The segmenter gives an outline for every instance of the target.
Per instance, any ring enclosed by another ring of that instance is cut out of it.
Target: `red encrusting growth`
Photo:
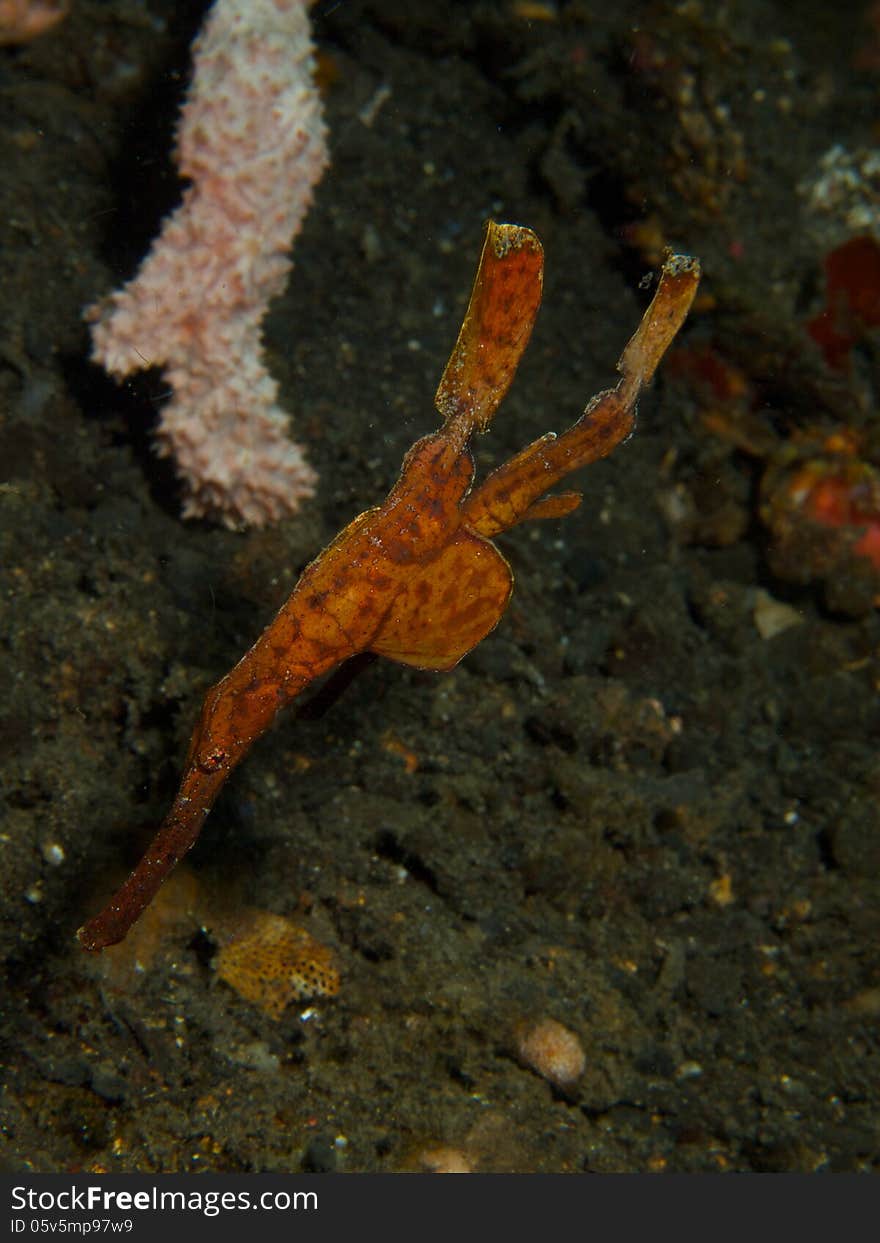
[[[869,560],[876,570],[880,570],[880,475],[875,467],[856,459],[849,461],[814,459],[801,465],[786,482],[775,502],[778,511],[786,505],[789,511],[799,509],[804,518],[822,527],[844,530],[851,533],[850,554]]]
[[[838,370],[846,367],[852,349],[870,329],[880,326],[880,245],[870,236],[860,236],[851,239],[831,251],[825,258],[826,305],[807,325],[807,331],[821,349],[829,366]]]

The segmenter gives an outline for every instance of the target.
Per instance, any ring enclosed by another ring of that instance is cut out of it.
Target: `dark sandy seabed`
[[[130,952],[87,957],[73,933],[136,858],[167,806],[203,692],[244,653],[312,556],[356,513],[383,498],[410,443],[434,427],[433,392],[459,327],[487,215],[531,225],[546,246],[545,296],[536,331],[511,393],[476,452],[482,471],[548,429],[563,430],[604,386],[647,300],[663,242],[701,257],[706,280],[680,344],[725,360],[753,395],[731,411],[787,446],[811,426],[855,428],[870,444],[880,373],[875,335],[867,330],[842,368],[829,368],[804,326],[823,304],[822,259],[848,230],[833,208],[821,219],[808,193],[831,146],[863,155],[875,143],[880,44],[870,5],[657,3],[318,3],[314,12],[333,158],[295,248],[295,273],[266,324],[271,366],[321,482],[315,499],[279,527],[245,535],[182,519],[174,473],[150,449],[163,378],[154,372],[121,389],[90,364],[82,308],[130,274],[180,189],[168,153],[201,4],[81,0],[55,34],[0,54],[0,413],[3,687],[0,710],[3,1165],[11,1171],[398,1171],[423,1167],[442,1146],[479,1171],[866,1171],[878,1166],[879,627],[864,563],[814,574],[809,532],[796,566],[776,557],[759,506],[766,461],[707,423],[707,390],[670,362],[642,402],[635,436],[577,479],[586,503],[568,519],[523,527],[500,541],[517,574],[514,601],[498,629],[450,675],[423,674],[380,661],[280,721],[231,780],[171,897]],[[337,953],[343,984],[336,998],[293,1003],[274,1020],[218,978],[213,927],[246,906],[289,916]],[[578,1034],[587,1058],[582,1079],[562,1092],[517,1060],[517,1030],[548,1016]],[[766,634],[768,596],[788,626]],[[855,188],[876,211],[877,182]]]

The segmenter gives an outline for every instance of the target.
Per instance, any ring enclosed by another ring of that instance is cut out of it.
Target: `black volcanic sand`
[[[593,4],[442,3],[318,3],[313,14],[333,158],[294,251],[295,270],[265,327],[270,366],[321,481],[315,498],[277,528],[241,534],[181,519],[179,484],[150,439],[167,385],[156,371],[119,388],[90,363],[82,309],[130,275],[179,191],[169,147],[202,5],[81,0],[57,31],[23,48],[0,48],[0,521],[4,662],[0,717],[3,1165],[17,1171],[397,1171],[421,1167],[442,1146],[479,1171],[854,1171],[877,1168],[880,627],[863,582],[779,577],[758,508],[764,459],[706,425],[706,396],[669,366],[642,401],[636,433],[606,461],[579,475],[585,504],[567,519],[522,527],[500,541],[517,574],[514,601],[497,630],[450,675],[427,675],[378,660],[284,716],[229,783],[174,890],[129,951],[89,958],[73,935],[134,861],[167,807],[202,696],[257,636],[307,563],[353,515],[384,498],[408,446],[436,424],[432,395],[459,328],[487,215],[533,226],[546,250],[545,305],[513,389],[475,454],[483,472],[547,430],[565,428],[604,386],[646,303],[662,242],[701,256],[707,277],[681,343],[726,358],[755,392],[749,417],[783,452],[809,426],[870,428],[880,371],[869,333],[843,371],[829,372],[803,325],[822,306],[822,264],[844,209],[821,220],[807,193],[829,148],[868,152],[879,84],[880,40],[857,7],[750,0],[735,6],[619,3],[604,17]],[[218,929],[247,906],[288,916],[336,951],[343,979],[337,998],[294,1003],[272,1020],[217,976]],[[549,1016],[577,1034],[587,1058],[583,1078],[563,1093],[516,1059],[520,1026]],[[864,211],[880,213],[877,185],[861,186]]]

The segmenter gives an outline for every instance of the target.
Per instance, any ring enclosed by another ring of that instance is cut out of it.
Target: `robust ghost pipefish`
[[[473,488],[474,466],[469,446],[474,433],[485,431],[510,385],[531,333],[541,298],[544,253],[536,235],[526,227],[489,222],[465,319],[434,399],[442,420],[440,430],[417,441],[405,456],[400,476],[384,503],[357,516],[308,566],[272,622],[230,673],[207,692],[190,744],[177,797],[144,856],[104,909],[78,930],[79,941],[86,950],[99,950],[122,940],[180,859],[192,847],[217,796],[230,774],[282,710],[313,680],[355,654],[371,652],[422,670],[449,671],[494,628],[506,610],[513,586],[513,573],[491,538],[526,520],[566,516],[581,502],[579,492],[545,493],[567,474],[610,453],[633,429],[636,400],[687,316],[699,281],[699,263],[678,254],[666,259],[655,295],[620,360],[618,385],[594,397],[581,417],[563,434],[546,433]]]

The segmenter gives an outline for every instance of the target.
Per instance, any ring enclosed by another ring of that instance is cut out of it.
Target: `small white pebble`
[[[703,1069],[700,1063],[694,1060],[689,1060],[681,1063],[675,1070],[675,1078],[680,1081],[700,1077],[703,1073]]]
[[[442,1146],[432,1149],[426,1149],[419,1153],[417,1159],[418,1165],[424,1172],[438,1174],[464,1174],[472,1172],[472,1164],[461,1150],[448,1146]]]
[[[533,1024],[522,1026],[517,1033],[516,1055],[523,1064],[559,1088],[570,1088],[584,1073],[587,1060],[579,1036],[552,1018],[545,1018]]]
[[[64,862],[66,856],[63,847],[57,841],[45,841],[41,847],[41,851],[44,861],[51,866],[58,866]]]

